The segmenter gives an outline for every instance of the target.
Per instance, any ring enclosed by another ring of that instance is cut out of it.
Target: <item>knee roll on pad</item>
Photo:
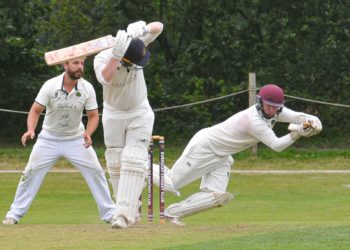
[[[123,170],[135,172],[133,171],[138,172],[142,171],[144,174],[147,169],[148,150],[146,144],[132,144],[134,145],[129,145],[124,148],[121,157],[121,166],[122,164],[121,170]]]
[[[173,216],[181,218],[186,217],[190,215],[205,211],[216,207],[220,207],[226,204],[233,199],[233,195],[227,192],[226,193],[216,192],[198,192],[189,197],[181,202],[170,205],[169,207],[165,209],[165,216]]]

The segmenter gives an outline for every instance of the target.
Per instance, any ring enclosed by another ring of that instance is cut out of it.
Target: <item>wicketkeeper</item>
[[[322,129],[322,125],[319,119],[315,116],[299,112],[293,111],[284,106],[285,101],[283,90],[278,86],[274,84],[267,84],[261,88],[257,96],[256,104],[232,116],[222,123],[201,130],[194,135],[180,157],[170,170],[165,167],[165,190],[173,193],[179,195],[179,189],[196,180],[201,178],[200,191],[192,195],[181,202],[172,204],[165,209],[165,215],[168,220],[176,224],[183,225],[180,219],[193,214],[224,205],[233,199],[233,195],[226,191],[233,162],[231,155],[249,148],[255,145],[260,141],[275,151],[279,152],[285,149],[291,145],[298,139],[302,137],[309,137],[320,133]],[[283,122],[287,123],[298,124],[293,131],[280,138],[274,133],[273,128],[276,122]],[[159,167],[154,165],[153,169],[154,181],[157,185],[159,182]]]

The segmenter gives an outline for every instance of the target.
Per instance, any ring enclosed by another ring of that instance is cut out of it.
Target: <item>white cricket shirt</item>
[[[289,134],[279,138],[276,135],[272,129],[274,125],[273,123],[273,119],[263,119],[256,109],[256,104],[232,116],[223,122],[208,128],[206,132],[211,150],[219,155],[230,155],[251,147],[259,142],[263,143],[275,151],[281,151],[291,145],[294,141]],[[278,115],[277,122],[299,123],[306,122],[308,115],[301,112],[296,112],[284,107],[281,113]]]
[[[76,87],[68,94],[63,87],[63,79],[64,73],[47,81],[44,84],[41,88],[35,100],[38,103],[46,108],[46,112],[43,123],[42,128],[55,136],[64,139],[68,139],[80,137],[82,136],[85,130],[82,120],[83,109],[88,111],[97,109],[98,108],[95,91],[91,83],[82,78],[78,80]]]
[[[94,63],[94,68],[97,80],[103,85],[103,104],[105,108],[121,111],[128,111],[146,103],[148,106],[147,95],[147,88],[144,77],[143,69],[137,65],[136,69],[128,70],[121,65],[117,67],[115,75],[110,82],[106,82],[102,75],[102,71],[112,56],[112,48],[101,52],[95,56]],[[144,43],[146,47],[161,33],[150,33],[140,38]]]

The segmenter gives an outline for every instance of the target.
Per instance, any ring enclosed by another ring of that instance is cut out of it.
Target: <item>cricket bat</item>
[[[115,44],[114,36],[110,35],[102,37],[92,40],[60,49],[51,51],[45,53],[45,61],[48,66],[57,65],[68,61],[98,53],[103,50],[113,47]]]
[[[298,126],[300,125],[296,124],[289,124],[288,129],[288,130],[293,131],[298,130]],[[304,122],[303,125],[303,129],[305,130],[311,127],[311,124],[308,122]]]

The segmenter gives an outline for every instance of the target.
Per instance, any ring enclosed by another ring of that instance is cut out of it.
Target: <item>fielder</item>
[[[165,167],[165,190],[173,193],[179,195],[179,189],[201,177],[200,191],[192,195],[186,199],[178,203],[172,204],[165,209],[165,213],[166,219],[175,224],[184,225],[180,219],[193,214],[224,205],[233,199],[233,195],[226,191],[233,162],[231,155],[251,147],[259,142],[263,143],[275,151],[280,152],[288,147],[301,137],[309,137],[318,134],[322,129],[322,125],[320,121],[317,117],[300,112],[293,111],[284,106],[284,95],[283,91],[279,86],[272,84],[267,84],[261,88],[257,96],[257,100],[256,104],[232,116],[222,123],[201,130],[194,135],[180,157],[170,170]],[[273,127],[276,122],[297,123],[296,130],[279,138],[274,134]],[[155,165],[153,167],[154,183],[159,184],[159,167]],[[304,128],[304,122],[308,122],[312,127]]]
[[[13,203],[2,224],[17,224],[22,217],[26,214],[36,195],[46,174],[60,157],[64,157],[70,162],[80,171],[88,185],[93,196],[96,202],[101,219],[107,223],[111,222],[112,217],[115,209],[115,205],[111,197],[105,174],[92,147],[92,141],[91,136],[97,127],[99,121],[99,117],[95,91],[92,85],[87,81],[81,77],[84,69],[84,59],[77,59],[73,61],[64,63],[64,73],[45,82],[38,94],[30,110],[27,121],[27,132],[24,133],[21,140],[24,147],[28,139],[34,139],[35,135],[35,131],[41,113],[46,109],[46,113],[44,119],[41,131],[30,155],[29,160],[20,180]],[[85,108],[88,120],[85,130],[82,120],[82,115]]]
[[[143,73],[143,69],[150,57],[150,53],[147,49],[148,45],[160,35],[163,29],[163,24],[159,22],[154,22],[147,24],[142,20],[128,25],[127,31],[119,30],[116,36],[117,44],[112,48],[101,52],[94,58],[94,68],[97,80],[103,85],[103,113],[102,120],[104,131],[104,140],[106,148],[105,155],[111,183],[116,201],[116,210],[113,220],[112,228],[125,228],[139,221],[138,209],[140,205],[139,198],[143,188],[147,167],[147,151],[154,124],[154,114],[150,106],[147,95],[147,89]]]

